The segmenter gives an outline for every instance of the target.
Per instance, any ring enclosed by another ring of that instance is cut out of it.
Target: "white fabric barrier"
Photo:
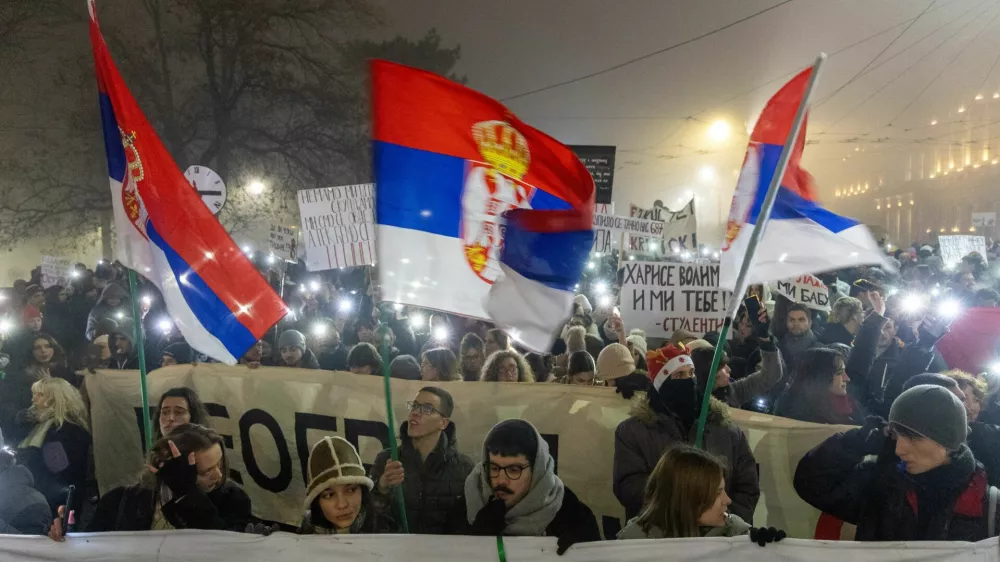
[[[367,463],[388,443],[381,377],[284,368],[262,368],[257,370],[214,364],[172,366],[149,374],[150,407],[154,409],[162,392],[176,386],[191,386],[208,405],[212,426],[225,437],[230,471],[252,499],[255,516],[298,526],[303,512],[305,462],[312,444],[325,434],[339,434],[355,444]],[[627,417],[631,404],[609,388],[552,384],[440,382],[453,396],[459,449],[479,462],[483,440],[489,429],[500,420],[521,417],[533,423],[550,443],[560,477],[594,512],[605,536],[613,536],[624,523],[623,510],[611,491],[615,427]],[[754,517],[755,524],[783,528],[793,537],[812,538],[819,513],[796,496],[791,483],[796,465],[803,454],[825,438],[846,427],[803,423],[734,409],[731,415],[747,434],[759,466],[762,495]],[[138,372],[102,371],[85,379],[91,404],[96,472],[101,492],[134,482],[143,469]],[[426,383],[393,379],[392,388],[397,424],[406,420],[405,404]]]
[[[289,560],[335,560],[339,562],[377,562],[403,560],[410,562],[469,561],[497,561],[497,541],[490,537],[444,537],[409,535],[300,536],[279,532],[268,537],[226,532],[192,531],[72,535],[61,544],[42,537],[0,536],[0,560],[81,562],[99,560],[158,562],[185,562],[200,560],[247,562]],[[897,562],[1000,562],[996,538],[974,543],[874,543],[832,542],[788,539],[762,548],[750,542],[747,537],[706,539],[611,541],[573,545],[563,556],[556,555],[556,538],[504,538],[507,562],[633,562],[653,560],[671,562],[721,560],[747,562],[772,562],[776,560],[879,562],[890,560]]]

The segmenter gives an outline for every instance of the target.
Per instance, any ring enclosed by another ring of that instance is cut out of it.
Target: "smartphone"
[[[71,532],[71,526],[75,523],[72,511],[72,508],[75,491],[75,486],[71,484],[68,488],[62,516],[62,526],[64,534]]]
[[[763,306],[758,296],[754,295],[743,300],[743,303],[747,310],[748,318],[756,333],[766,333],[768,328],[767,322],[761,322],[759,316]]]

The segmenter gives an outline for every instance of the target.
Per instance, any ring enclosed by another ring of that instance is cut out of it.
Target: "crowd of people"
[[[630,415],[614,432],[614,459],[609,485],[628,517],[618,539],[748,535],[761,545],[784,537],[780,530],[751,527],[760,492],[758,464],[746,435],[730,418],[731,410],[743,408],[808,422],[860,426],[831,437],[805,456],[795,470],[794,489],[829,522],[855,523],[861,540],[977,540],[996,535],[996,486],[1000,481],[1000,379],[994,373],[951,370],[934,346],[947,331],[949,315],[936,313],[934,302],[956,303],[959,308],[996,307],[1000,301],[994,277],[979,254],[970,254],[952,271],[931,245],[894,253],[898,273],[867,267],[818,274],[829,290],[829,314],[793,302],[761,285],[749,287],[715,373],[711,373],[719,333],[693,334],[680,329],[665,341],[626,326],[611,298],[593,289],[615,284],[613,257],[594,268],[549,353],[526,353],[509,334],[484,322],[380,302],[370,268],[308,273],[299,265],[260,268],[288,303],[289,315],[239,359],[248,368],[284,367],[381,375],[428,382],[406,405],[409,415],[399,429],[398,461],[385,449],[367,471],[356,448],[339,436],[323,437],[310,450],[300,534],[395,533],[557,536],[560,554],[573,544],[602,539],[595,514],[560,479],[546,441],[527,420],[500,421],[485,437],[479,458],[471,459],[457,449],[453,397],[440,382],[543,383],[605,387],[633,403]],[[0,532],[65,536],[64,515],[86,513],[86,531],[209,529],[268,533],[271,529],[251,515],[251,498],[228,475],[225,448],[196,392],[184,387],[163,393],[153,413],[156,439],[147,457],[147,471],[134,484],[98,493],[93,481],[88,399],[82,373],[103,369],[137,369],[140,346],[150,369],[211,361],[197,352],[175,329],[154,287],[144,284],[132,296],[119,265],[102,262],[93,270],[80,263],[70,273],[70,283],[42,288],[41,271],[0,293],[0,426],[7,446],[0,449]],[[694,448],[704,394],[711,383],[702,448]],[[912,306],[912,298],[926,299],[927,306]],[[78,491],[66,506],[69,487]]]

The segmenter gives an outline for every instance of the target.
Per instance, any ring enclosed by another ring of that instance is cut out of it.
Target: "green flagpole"
[[[145,443],[146,453],[152,449],[152,433],[147,384],[147,370],[142,329],[142,319],[139,301],[140,297],[137,293],[137,284],[135,271],[128,268],[128,274],[135,333],[134,341],[137,348],[140,374],[140,382],[143,416],[143,425],[145,436]]]
[[[827,58],[826,53],[821,53],[816,60],[802,99],[795,116],[790,134],[783,147],[759,214],[748,241],[747,250],[739,271],[733,293],[714,353],[701,405],[696,434],[695,446],[699,448],[703,447],[703,440],[711,396],[727,336],[733,319],[741,304],[746,278],[752,265],[753,259],[757,246],[774,204],[780,183],[785,174],[789,160],[808,110],[809,101],[821,69]]]
[[[389,356],[390,352],[389,345],[389,336],[386,332],[382,338],[380,350],[382,355],[384,391],[387,415],[387,419],[389,434],[390,452],[392,461],[398,462],[399,457],[395,429],[395,423],[391,390],[391,381]],[[401,486],[395,486],[394,495],[399,508],[399,519],[403,533],[409,533],[404,494]]]

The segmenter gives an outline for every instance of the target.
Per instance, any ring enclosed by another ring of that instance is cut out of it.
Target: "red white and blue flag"
[[[800,166],[806,135],[806,125],[803,121],[767,223],[758,244],[746,283],[753,284],[864,264],[877,264],[891,268],[867,227],[853,219],[838,215],[822,207],[818,200],[813,177]],[[738,273],[745,256],[751,232],[758,220],[768,187],[774,175],[783,147],[791,136],[795,116],[804,96],[813,68],[809,68],[799,74],[779,90],[767,103],[753,130],[729,215],[720,266],[720,285],[735,290]]]
[[[191,347],[219,361],[234,364],[269,328],[286,314],[286,307],[209,210],[182,174],[140,109],[113,62],[97,23],[95,6],[92,0],[88,2],[90,14],[90,36],[95,62],[117,237],[117,255],[121,262],[153,282],[161,290],[168,312]]]
[[[572,311],[572,299],[591,248],[595,190],[592,177],[570,148],[519,120],[498,101],[435,74],[383,61],[372,62],[373,152],[376,187],[376,220],[383,299],[489,320],[507,328],[528,348],[547,351],[554,334]]]

